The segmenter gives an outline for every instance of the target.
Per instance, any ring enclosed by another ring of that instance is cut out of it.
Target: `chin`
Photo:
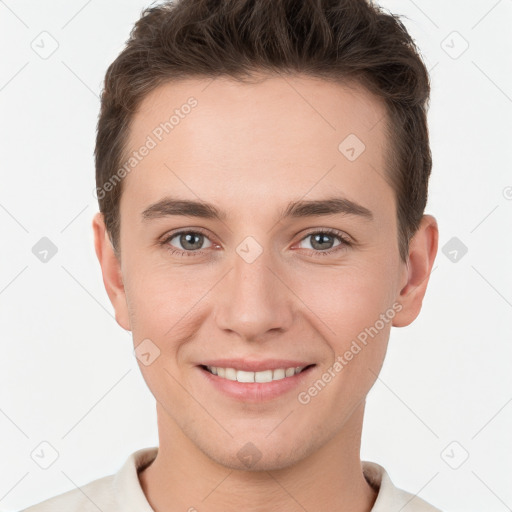
[[[232,470],[245,471],[273,471],[288,468],[306,457],[310,451],[314,450],[313,446],[306,445],[299,439],[287,438],[287,444],[283,446],[283,439],[276,436],[275,440],[270,440],[265,433],[259,437],[255,435],[246,436],[242,439],[234,438],[229,445],[199,446],[202,452],[216,463]]]

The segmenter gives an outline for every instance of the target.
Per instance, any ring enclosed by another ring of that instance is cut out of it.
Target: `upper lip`
[[[257,372],[266,370],[285,369],[292,367],[300,367],[302,368],[314,364],[310,362],[287,359],[269,359],[261,360],[239,359],[215,359],[215,360],[202,361],[201,365],[212,367],[233,368],[237,370]]]

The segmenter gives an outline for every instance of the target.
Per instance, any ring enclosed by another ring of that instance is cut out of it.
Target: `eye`
[[[214,245],[200,228],[185,230],[172,233],[165,237],[159,244],[163,246],[173,254],[180,257],[191,256],[198,256],[203,254],[205,249],[212,247]],[[350,239],[341,232],[330,228],[320,230],[312,231],[305,236],[298,244],[310,239],[308,251],[314,256],[325,256],[340,251],[345,250],[352,245]],[[339,242],[336,245],[336,238]],[[204,245],[206,241],[207,245]]]
[[[186,231],[181,231],[173,233],[165,238],[160,244],[166,247],[171,253],[183,256],[191,256],[199,254],[202,254],[202,249],[210,247],[213,245],[202,231],[198,230],[190,230]],[[170,242],[176,239],[177,247]],[[204,246],[205,240],[209,241],[209,245]]]
[[[336,230],[330,228],[321,230],[313,231],[307,234],[301,241],[310,240],[309,244],[314,256],[321,256],[333,253],[347,248],[351,246],[351,243],[347,236]],[[337,238],[340,243],[334,245]]]

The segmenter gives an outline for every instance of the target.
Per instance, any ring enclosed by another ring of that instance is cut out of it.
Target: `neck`
[[[158,453],[153,463],[139,473],[140,484],[154,512],[196,511],[223,512],[242,510],[249,512],[277,511],[284,512],[295,512],[328,510],[339,512],[370,512],[378,494],[364,478],[359,454],[364,406],[364,400],[354,411],[339,433],[313,453],[292,465],[281,469],[256,471],[234,470],[217,463],[197,448],[169,416],[159,409],[158,422],[160,443]]]

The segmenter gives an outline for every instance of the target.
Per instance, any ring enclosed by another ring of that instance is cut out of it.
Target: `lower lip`
[[[309,375],[316,365],[314,365],[293,376],[266,383],[244,383],[223,378],[213,374],[200,366],[198,368],[205,377],[214,387],[228,396],[242,401],[251,402],[258,402],[272,400],[292,390],[301,384],[304,384]]]

